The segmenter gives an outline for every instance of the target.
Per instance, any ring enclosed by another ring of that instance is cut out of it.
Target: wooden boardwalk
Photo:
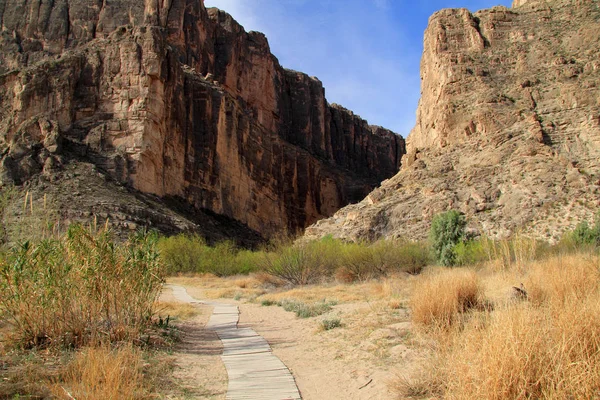
[[[265,339],[250,328],[238,328],[239,312],[238,306],[208,301],[199,301],[190,296],[184,287],[172,285],[167,285],[173,292],[174,297],[180,301],[193,304],[205,304],[215,307],[206,328],[215,331],[223,344],[223,353],[221,357],[228,373],[229,382],[226,400],[300,400],[301,396],[291,373],[282,361],[272,353],[272,349]]]

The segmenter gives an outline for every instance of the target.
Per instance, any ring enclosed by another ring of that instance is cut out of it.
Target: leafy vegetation
[[[278,303],[283,309],[287,311],[296,313],[297,317],[302,318],[309,318],[321,315],[330,311],[332,306],[333,306],[337,303],[335,302],[322,301],[313,303],[306,303],[302,302],[292,299],[285,299]]]
[[[94,232],[81,226],[73,226],[60,239],[47,239],[38,243],[22,242],[11,249],[0,262],[0,312],[5,320],[13,326],[13,341],[22,348],[55,346],[64,347],[77,347],[102,342],[111,342],[136,339],[147,327],[151,318],[153,305],[160,291],[163,280],[156,244],[157,238],[155,234],[138,234],[122,245],[116,245],[109,231],[105,230]]]
[[[326,318],[320,321],[320,328],[325,331],[337,328],[342,326],[341,318],[337,317],[333,317],[329,318]]]
[[[164,263],[165,273],[171,275],[181,273],[209,273],[219,276],[228,276],[238,274],[246,274],[258,270],[265,256],[259,252],[238,249],[231,241],[222,242],[214,246],[209,246],[201,236],[181,234],[176,236],[161,238],[158,243],[158,248]]]
[[[465,235],[466,220],[463,214],[455,210],[451,210],[437,215],[433,218],[429,237],[432,250],[436,260],[442,265],[449,266],[456,264],[456,253],[455,248],[463,239]]]

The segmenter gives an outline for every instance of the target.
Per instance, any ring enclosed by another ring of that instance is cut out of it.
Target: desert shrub
[[[290,284],[297,285],[305,285],[318,282],[324,278],[332,276],[340,262],[340,258],[342,251],[342,243],[329,237],[323,239],[300,244],[284,244],[274,249],[265,255],[264,270],[268,273]]]
[[[577,245],[594,245],[598,244],[600,237],[600,227],[597,221],[595,227],[590,227],[586,221],[578,224],[572,234],[574,241]]]
[[[413,274],[420,272],[422,268],[429,264],[431,260],[429,248],[425,243],[382,240],[371,244],[361,243],[346,243],[341,248],[341,257],[337,257],[340,266],[336,272],[337,279],[344,282],[364,281],[383,276],[395,272],[407,272]]]
[[[336,274],[339,278],[343,276],[343,280],[347,282],[364,281],[374,278],[380,274],[379,267],[374,261],[374,254],[373,249],[366,245],[358,243],[349,243],[344,245],[338,261],[340,266]]]
[[[394,272],[406,272],[412,274],[419,273],[423,268],[431,263],[431,252],[427,243],[421,242],[399,241],[392,241],[382,240],[372,244],[373,257],[378,270],[383,274]]]
[[[163,261],[166,273],[171,274],[197,272],[207,272],[202,270],[208,248],[205,241],[201,236],[181,234],[174,236],[161,238],[158,243],[158,247]]]
[[[207,245],[204,239],[199,236],[182,234],[160,239],[158,245],[164,264],[165,272],[170,275],[182,273],[210,273],[220,277],[241,274],[248,274],[259,269],[265,255],[261,252],[255,252],[238,249],[232,241],[224,241],[212,246]]]
[[[420,281],[414,288],[410,301],[414,322],[428,328],[448,328],[461,320],[461,315],[473,308],[480,308],[483,303],[483,290],[478,275],[472,270],[458,268],[451,270],[443,269],[423,275]]]
[[[455,265],[463,266],[480,264],[490,260],[487,244],[491,241],[483,239],[477,239],[479,240],[462,241],[454,247],[455,259]]]
[[[314,303],[306,303],[302,302],[292,299],[283,299],[279,304],[284,310],[290,312],[294,312],[298,318],[309,318],[321,315],[330,311],[332,306],[336,304],[333,302],[322,301]]]
[[[342,326],[341,319],[338,317],[332,317],[330,318],[326,318],[320,321],[320,328],[325,331],[337,328]]]
[[[295,285],[306,285],[315,282],[322,274],[310,258],[310,255],[303,246],[293,246],[280,249],[275,253],[271,253],[267,255],[266,262],[265,271],[270,274],[288,283]]]
[[[0,314],[14,327],[14,342],[23,347],[53,346],[80,346],[103,341],[115,341],[137,338],[149,323],[155,301],[160,292],[163,282],[156,244],[157,238],[154,234],[135,234],[126,243],[116,245],[109,230],[94,232],[80,226],[73,226],[59,239],[44,240],[37,244],[24,242],[11,249],[0,263]]]
[[[448,266],[454,265],[456,259],[455,246],[459,244],[464,237],[465,232],[466,222],[464,215],[454,209],[437,215],[433,218],[429,236],[431,247],[434,254],[435,258],[441,265]]]

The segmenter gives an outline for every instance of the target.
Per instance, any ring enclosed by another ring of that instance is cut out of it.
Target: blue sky
[[[284,67],[300,71],[319,78],[324,84],[329,103],[338,103],[366,119],[372,124],[381,125],[406,137],[415,123],[415,114],[420,92],[419,64],[422,51],[423,34],[429,17],[433,12],[443,8],[465,7],[473,11],[498,5],[510,6],[513,0],[416,0],[204,0],[207,7],[218,7],[228,12],[249,31],[254,30],[266,33],[273,53]]]

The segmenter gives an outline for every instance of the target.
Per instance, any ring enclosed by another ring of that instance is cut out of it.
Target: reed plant
[[[105,227],[98,230],[75,225],[59,238],[42,240],[38,243],[26,241],[13,246],[0,261],[0,315],[13,327],[12,340],[17,346],[25,348],[54,346],[67,347],[76,347],[100,343],[136,339],[147,327],[150,322],[153,306],[159,294],[163,281],[158,253],[156,249],[157,235],[140,233],[131,236],[127,242],[117,245],[111,232]]]

